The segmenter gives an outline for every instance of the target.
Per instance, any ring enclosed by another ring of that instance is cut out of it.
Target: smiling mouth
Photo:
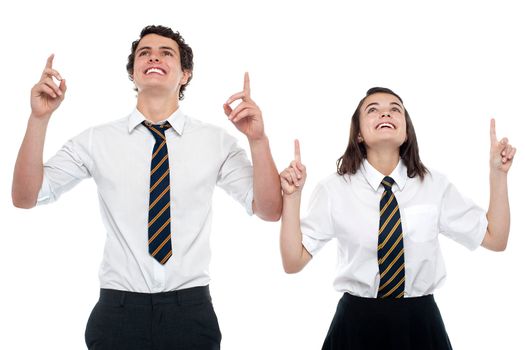
[[[378,130],[379,129],[383,129],[385,128],[394,129],[392,130],[396,129],[394,125],[395,124],[389,123],[379,123],[381,124],[377,125],[376,129]]]
[[[158,67],[152,67],[145,70],[144,74],[145,73],[147,75],[153,74],[166,75],[166,72],[162,69]]]

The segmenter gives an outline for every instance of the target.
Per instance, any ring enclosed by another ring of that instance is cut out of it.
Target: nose
[[[382,118],[385,117],[390,117],[390,113],[388,112],[382,112],[381,118],[382,116]]]
[[[155,63],[153,62],[158,63],[159,61],[160,60],[156,57],[150,57],[149,60],[150,63]]]

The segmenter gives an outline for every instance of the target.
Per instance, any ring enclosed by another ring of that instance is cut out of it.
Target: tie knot
[[[391,177],[387,176],[382,180],[382,185],[384,186],[385,190],[392,190],[392,187],[395,182]]]
[[[170,123],[169,122],[165,122],[165,123],[160,125],[152,124],[151,122],[147,121],[143,121],[142,123],[153,135],[156,139],[165,139],[165,134],[164,136],[165,131],[171,127]]]

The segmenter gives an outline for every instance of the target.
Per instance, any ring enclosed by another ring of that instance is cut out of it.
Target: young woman
[[[344,154],[337,162],[337,172],[319,183],[312,196],[309,210],[305,218],[300,221],[300,209],[301,192],[306,179],[306,169],[301,163],[299,143],[295,141],[295,160],[280,174],[284,200],[280,240],[283,265],[287,273],[299,272],[330,239],[337,239],[339,264],[334,288],[343,293],[322,349],[452,349],[432,292],[443,283],[446,274],[437,236],[443,234],[472,250],[481,245],[490,250],[503,251],[508,241],[510,215],[507,191],[507,174],[516,151],[505,138],[497,141],[494,120],[491,121],[490,184],[490,201],[487,213],[472,202],[461,196],[455,187],[441,174],[427,169],[420,161],[416,136],[410,117],[399,96],[387,88],[371,88],[360,102],[352,118],[349,143]]]

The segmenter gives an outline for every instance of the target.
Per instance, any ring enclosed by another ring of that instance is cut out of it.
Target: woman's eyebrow
[[[379,105],[379,103],[375,102],[373,102],[369,104],[364,108],[364,110],[369,108],[370,106],[375,105]]]

